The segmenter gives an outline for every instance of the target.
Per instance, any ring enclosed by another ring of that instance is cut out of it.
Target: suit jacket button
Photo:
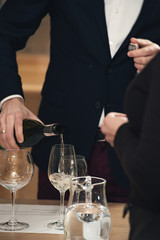
[[[93,67],[93,65],[91,64],[89,64],[89,68],[92,69]]]
[[[107,73],[111,74],[112,72],[112,68],[108,68],[107,71]]]
[[[101,105],[101,104],[98,100],[95,104],[96,109],[99,109]]]

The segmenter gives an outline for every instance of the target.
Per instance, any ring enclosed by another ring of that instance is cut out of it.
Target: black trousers
[[[153,212],[142,209],[135,206],[134,205],[131,209],[130,207],[130,226],[131,228],[130,233],[129,240],[160,240],[160,214],[153,213]]]

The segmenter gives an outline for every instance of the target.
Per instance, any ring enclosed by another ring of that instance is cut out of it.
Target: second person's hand
[[[160,46],[157,44],[150,41],[151,40],[136,38],[131,38],[130,42],[134,44],[138,44],[139,46],[139,48],[135,50],[131,51],[128,52],[127,55],[132,58],[133,58],[134,64],[134,65],[137,69],[137,73],[140,73],[143,69],[156,55],[160,50]]]
[[[101,130],[102,132],[105,136],[106,141],[110,143],[111,146],[114,147],[114,141],[116,133],[119,127],[123,124],[128,122],[128,119],[126,115],[122,113],[115,112],[111,112],[109,113],[108,113],[104,119],[103,123],[101,127]]]

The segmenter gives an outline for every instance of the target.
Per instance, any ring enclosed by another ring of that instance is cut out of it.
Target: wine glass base
[[[3,222],[5,223],[0,223],[0,230],[11,231],[16,231],[25,229],[29,227],[29,224],[28,223],[20,222],[16,222],[15,224],[10,222]]]
[[[64,230],[64,225],[61,223],[57,221],[56,222],[50,223],[46,226],[49,228],[52,229],[60,230]]]

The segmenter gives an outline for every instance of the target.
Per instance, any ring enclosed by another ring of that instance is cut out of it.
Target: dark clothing
[[[151,240],[151,239],[155,240],[159,240],[160,238],[159,225],[160,227],[160,214],[157,214],[150,211],[145,210],[136,206],[133,206],[130,210],[130,223],[131,229],[130,233],[129,240]],[[154,205],[154,202],[153,203]]]
[[[116,135],[115,142],[115,147],[118,155],[125,171],[130,180],[132,190],[131,201],[138,206],[156,213],[160,214],[160,180],[159,176],[160,162],[160,150],[159,152],[160,144],[160,89],[160,54],[158,54],[154,60],[133,80],[127,91],[125,101],[125,109],[130,123],[125,124],[120,127]]]
[[[125,102],[125,108],[129,121],[129,123],[122,125],[118,130],[115,139],[115,147],[121,163],[131,183],[131,194],[129,202],[133,204],[134,207],[130,209],[131,234],[130,239],[135,240],[160,239],[160,234],[159,230],[160,222],[160,180],[159,176],[160,162],[160,106],[160,54],[158,54],[151,62],[131,83],[126,93]]]
[[[77,154],[85,155],[87,161],[90,157],[93,149],[98,124],[103,108],[105,108],[105,113],[112,111],[118,111],[123,112],[123,97],[127,87],[136,72],[132,59],[126,57],[131,36],[149,39],[160,44],[160,2],[156,0],[145,0],[140,14],[132,29],[119,49],[113,59],[111,59],[105,17],[103,0],[15,0],[8,0],[1,9],[0,16],[0,100],[12,94],[23,94],[21,86],[20,78],[17,72],[16,56],[15,52],[25,46],[27,40],[37,29],[42,19],[47,13],[50,15],[51,29],[50,36],[51,36],[50,59],[45,81],[42,91],[42,100],[39,112],[39,118],[46,124],[57,122],[64,124],[64,142],[70,144],[74,145]],[[43,140],[33,148],[33,157],[35,162],[42,170],[47,171],[50,150],[52,145],[60,141],[56,136]],[[128,179],[124,173],[113,149],[108,146],[109,162],[113,176],[119,185],[129,187]]]

